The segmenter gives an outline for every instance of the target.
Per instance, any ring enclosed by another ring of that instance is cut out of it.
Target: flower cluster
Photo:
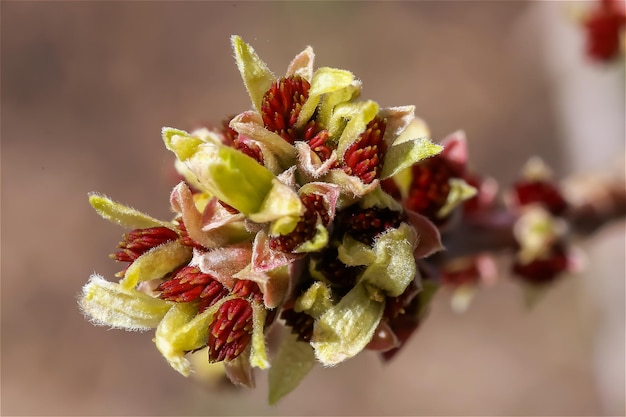
[[[514,262],[512,268],[513,274],[526,283],[535,286],[541,286],[552,283],[561,273],[576,269],[576,260],[568,246],[566,237],[567,233],[567,216],[569,205],[559,187],[552,179],[551,172],[539,158],[533,158],[526,165],[523,171],[522,178],[513,185],[509,198],[513,210],[519,214],[513,228],[513,232],[518,243]]]
[[[624,56],[624,52],[626,48],[626,8],[622,0],[596,0],[592,7],[585,13],[580,18],[582,26],[585,32],[586,40],[586,52],[589,58],[595,61],[602,62],[606,62],[616,60]]]
[[[387,361],[396,354],[419,325],[439,284],[455,287],[476,283],[486,262],[480,256],[467,259],[460,269],[444,262],[438,270],[427,258],[444,248],[441,236],[473,216],[478,217],[492,209],[495,186],[491,180],[478,177],[467,169],[467,143],[462,131],[451,134],[438,145],[430,141],[427,126],[415,117],[413,106],[382,108],[374,101],[360,99],[361,83],[348,71],[325,67],[314,69],[311,47],[295,56],[284,76],[276,77],[248,44],[236,36],[231,37],[236,62],[252,103],[251,109],[228,118],[220,127],[189,132],[172,128],[162,129],[163,144],[176,155],[176,167],[183,180],[171,191],[170,204],[174,214],[171,220],[158,220],[99,194],[91,194],[88,201],[101,216],[130,230],[111,258],[126,264],[115,283],[94,274],[79,296],[82,310],[94,324],[130,330],[156,329],[154,343],[171,366],[185,376],[192,371],[187,354],[206,348],[209,363],[222,363],[230,380],[239,385],[254,386],[253,368],[269,369],[271,403],[293,390],[316,362],[328,366],[339,364],[366,349],[376,351]],[[558,264],[560,243],[559,239],[533,239],[524,214],[519,220],[519,258],[514,271],[531,279],[547,280],[563,270]],[[546,182],[528,182],[516,185],[518,206],[539,202],[555,216],[566,207]],[[276,351],[267,352],[267,337],[279,338]]]

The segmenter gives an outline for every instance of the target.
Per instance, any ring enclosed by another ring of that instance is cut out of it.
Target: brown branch
[[[455,259],[487,252],[498,253],[515,250],[517,245],[513,232],[513,227],[517,218],[515,214],[505,207],[501,206],[472,217],[464,217],[457,222],[455,226],[443,234],[444,243],[446,250],[431,257],[428,261],[433,265],[442,265]],[[571,205],[564,218],[568,223],[572,236],[583,238],[589,236],[608,223],[626,217],[626,182],[622,179],[593,176],[588,176],[568,183],[566,187]]]

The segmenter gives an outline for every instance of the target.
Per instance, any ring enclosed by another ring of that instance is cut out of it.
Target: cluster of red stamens
[[[156,247],[167,242],[179,239],[179,234],[173,230],[166,227],[151,227],[153,228],[136,229],[123,235],[123,240],[117,245],[120,250],[109,256],[119,262],[129,262],[129,265],[122,271],[116,273],[116,276],[123,276],[130,265],[143,254]]]
[[[257,284],[247,280],[237,280],[234,286],[230,291],[212,276],[201,272],[197,267],[185,266],[180,269],[169,279],[160,284],[157,288],[160,293],[159,297],[165,300],[177,302],[189,302],[198,301],[198,314],[202,312],[230,294],[238,297],[222,303],[209,326],[209,360],[213,362],[235,359],[246,347],[250,340],[252,328],[252,310],[251,301],[262,302],[262,294]]]
[[[405,309],[417,295],[419,293],[419,289],[414,280],[410,283],[402,294],[396,297],[386,297],[385,308],[383,313],[383,317],[390,320],[394,319],[400,315],[405,313]]]
[[[241,298],[251,299],[262,304],[263,300],[263,295],[257,283],[253,281],[247,280],[237,280],[231,292],[232,294],[237,296]]]
[[[237,280],[231,291],[211,275],[202,272],[195,266],[185,265],[172,272],[156,289],[161,299],[181,303],[198,302],[198,314],[210,307],[230,294],[238,297],[223,303],[209,326],[209,361],[214,362],[234,359],[244,350],[250,341],[252,328],[252,309],[251,302],[263,303],[263,295],[256,283],[248,280]],[[200,249],[205,249],[188,236],[184,223],[179,221],[179,233],[166,227],[157,227],[134,230],[124,235],[124,239],[118,246],[122,249],[111,256],[118,261],[134,262],[137,258],[151,249],[164,243],[178,239],[182,244]]]
[[[546,256],[532,261],[525,264],[518,262],[514,263],[513,268],[513,272],[525,281],[532,284],[542,284],[551,282],[561,273],[567,270],[569,262],[567,252],[563,244],[557,243],[552,246]]]
[[[626,16],[623,1],[611,0],[600,0],[598,5],[589,15],[583,24],[587,32],[587,53],[593,59],[601,61],[608,61],[619,56],[620,50],[620,38],[626,27]]]
[[[312,338],[314,323],[314,318],[303,312],[297,312],[292,309],[283,310],[280,317],[284,320],[286,325],[291,328],[291,332],[298,335],[298,340],[304,342],[309,342]]]
[[[346,150],[343,157],[344,161],[343,168],[347,174],[359,177],[363,183],[368,184],[380,176],[384,156],[387,150],[387,146],[383,139],[386,127],[386,122],[376,116],[367,126],[365,131]]]
[[[406,200],[406,207],[429,218],[433,222],[437,223],[443,220],[438,217],[438,213],[445,204],[447,200],[450,189],[449,180],[455,176],[454,171],[444,157],[438,155],[419,162],[412,167],[412,180],[408,196]]]
[[[569,264],[568,251],[563,241],[559,238],[551,244],[541,256],[527,263],[514,262],[512,269],[514,274],[525,281],[532,284],[539,284],[552,282],[560,273],[567,271]],[[544,180],[522,180],[515,183],[513,187],[513,194],[517,204],[521,207],[534,204],[540,205],[547,210],[554,216],[564,216],[570,206],[563,196],[557,184]]]
[[[514,183],[514,194],[519,205],[523,206],[535,203],[540,203],[554,215],[558,216],[563,214],[568,209],[568,204],[557,187],[553,184],[547,181],[535,180],[530,181],[525,180]]]
[[[317,223],[319,218],[324,226],[327,226],[330,220],[324,199],[320,194],[308,194],[300,197],[305,207],[305,212],[293,231],[285,235],[274,236],[270,240],[270,248],[284,252],[291,252],[303,243],[311,239],[315,236]]]
[[[186,246],[198,249],[199,250],[206,250],[206,248],[194,240],[190,236],[189,238],[188,232],[184,223],[181,216],[177,220],[177,227],[179,232],[180,238],[180,243]]]
[[[211,275],[203,273],[196,267],[190,266],[184,266],[174,273],[172,277],[162,283],[157,287],[157,291],[161,291],[159,298],[170,301],[181,302],[189,302],[199,300],[199,312],[203,311],[221,299],[228,295],[229,291]]]
[[[209,326],[209,335],[208,339],[209,357],[209,362],[217,362],[225,360],[229,361],[234,359],[240,355],[250,343],[252,332],[252,325],[253,309],[249,301],[241,298],[234,298],[223,303],[217,311],[213,320]]]
[[[363,270],[359,267],[351,266],[346,265],[338,259],[338,249],[333,246],[329,246],[318,253],[311,254],[311,258],[314,262],[316,271],[320,273],[330,285],[340,293],[344,293],[354,286],[358,275]]]
[[[123,240],[118,246],[121,250],[110,256],[119,262],[134,262],[140,256],[151,249],[164,243],[178,239],[179,235],[173,230],[166,227],[151,227],[153,228],[137,229],[123,235]]]
[[[261,150],[257,144],[241,135],[229,126],[233,117],[230,117],[222,122],[221,132],[223,136],[225,144],[234,148],[254,159],[262,165],[264,161]]]
[[[333,142],[329,140],[329,131],[321,128],[318,122],[311,120],[305,127],[303,135],[303,139],[309,146],[319,157],[321,161],[325,161],[329,159],[335,146]]]
[[[296,135],[295,126],[302,107],[308,97],[310,87],[310,83],[305,79],[299,76],[282,77],[275,81],[263,97],[261,107],[261,113],[264,124],[267,129],[276,133],[292,145],[296,139]]]
[[[416,330],[419,326],[420,322],[419,312],[422,307],[422,303],[419,296],[414,296],[408,304],[403,307],[403,313],[396,316],[395,318],[387,319],[387,323],[399,341],[399,346],[381,353],[382,358],[386,361],[391,360],[405,344],[405,343]]]
[[[339,222],[346,232],[355,239],[366,244],[371,245],[378,236],[390,228],[398,228],[402,222],[406,220],[406,215],[402,212],[396,211],[386,208],[373,207],[366,209],[359,208],[358,205],[353,205],[339,214]]]

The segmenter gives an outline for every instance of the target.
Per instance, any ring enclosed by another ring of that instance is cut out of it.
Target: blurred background
[[[75,300],[82,286],[95,271],[111,279],[120,266],[109,259],[124,230],[99,218],[87,203],[87,192],[98,191],[159,218],[169,218],[172,155],[163,147],[159,132],[163,125],[189,129],[204,123],[219,124],[223,118],[250,107],[233,58],[228,36],[238,34],[251,44],[276,74],[282,74],[293,56],[310,44],[316,51],[316,65],[348,69],[364,82],[363,96],[385,106],[415,104],[417,115],[428,121],[435,141],[460,128],[468,133],[471,167],[508,185],[528,158],[538,153],[560,176],[612,167],[623,173],[624,137],[624,67],[593,64],[585,58],[583,33],[569,17],[570,2],[317,2],[5,2],[1,3],[2,274],[1,301],[1,415],[624,415],[624,222],[610,225],[579,246],[587,255],[587,271],[563,278],[532,311],[524,310],[520,288],[504,274],[496,286],[480,294],[466,315],[452,314],[447,293],[438,294],[428,319],[393,362],[384,366],[373,353],[365,353],[333,369],[316,368],[300,387],[275,407],[268,407],[266,373],[258,372],[256,390],[206,385],[172,371],[153,345],[151,333],[136,334],[93,327],[81,315]]]

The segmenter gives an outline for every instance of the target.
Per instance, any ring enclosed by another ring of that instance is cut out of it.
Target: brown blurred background
[[[509,184],[530,155],[539,154],[561,175],[602,167],[624,151],[624,68],[594,66],[584,59],[582,34],[568,17],[566,2],[14,2],[1,2],[2,184],[2,403],[3,415],[624,415],[624,223],[611,226],[580,246],[588,253],[587,272],[561,280],[531,312],[523,309],[520,288],[504,274],[496,287],[480,294],[469,312],[460,316],[450,312],[448,294],[439,294],[429,318],[395,361],[385,367],[369,352],[333,369],[316,368],[300,387],[275,407],[266,406],[266,374],[259,371],[256,391],[204,386],[171,370],[151,342],[152,334],[134,334],[93,327],[80,315],[75,297],[94,270],[111,279],[120,267],[108,258],[124,231],[99,218],[87,203],[87,192],[96,190],[162,219],[170,216],[168,201],[172,155],[161,145],[161,126],[189,129],[201,123],[219,123],[224,117],[250,107],[232,56],[228,36],[239,33],[279,75],[294,55],[310,44],[317,53],[316,65],[350,69],[364,82],[363,96],[386,106],[416,104],[416,113],[430,124],[435,141],[462,127],[468,134],[472,167]]]

